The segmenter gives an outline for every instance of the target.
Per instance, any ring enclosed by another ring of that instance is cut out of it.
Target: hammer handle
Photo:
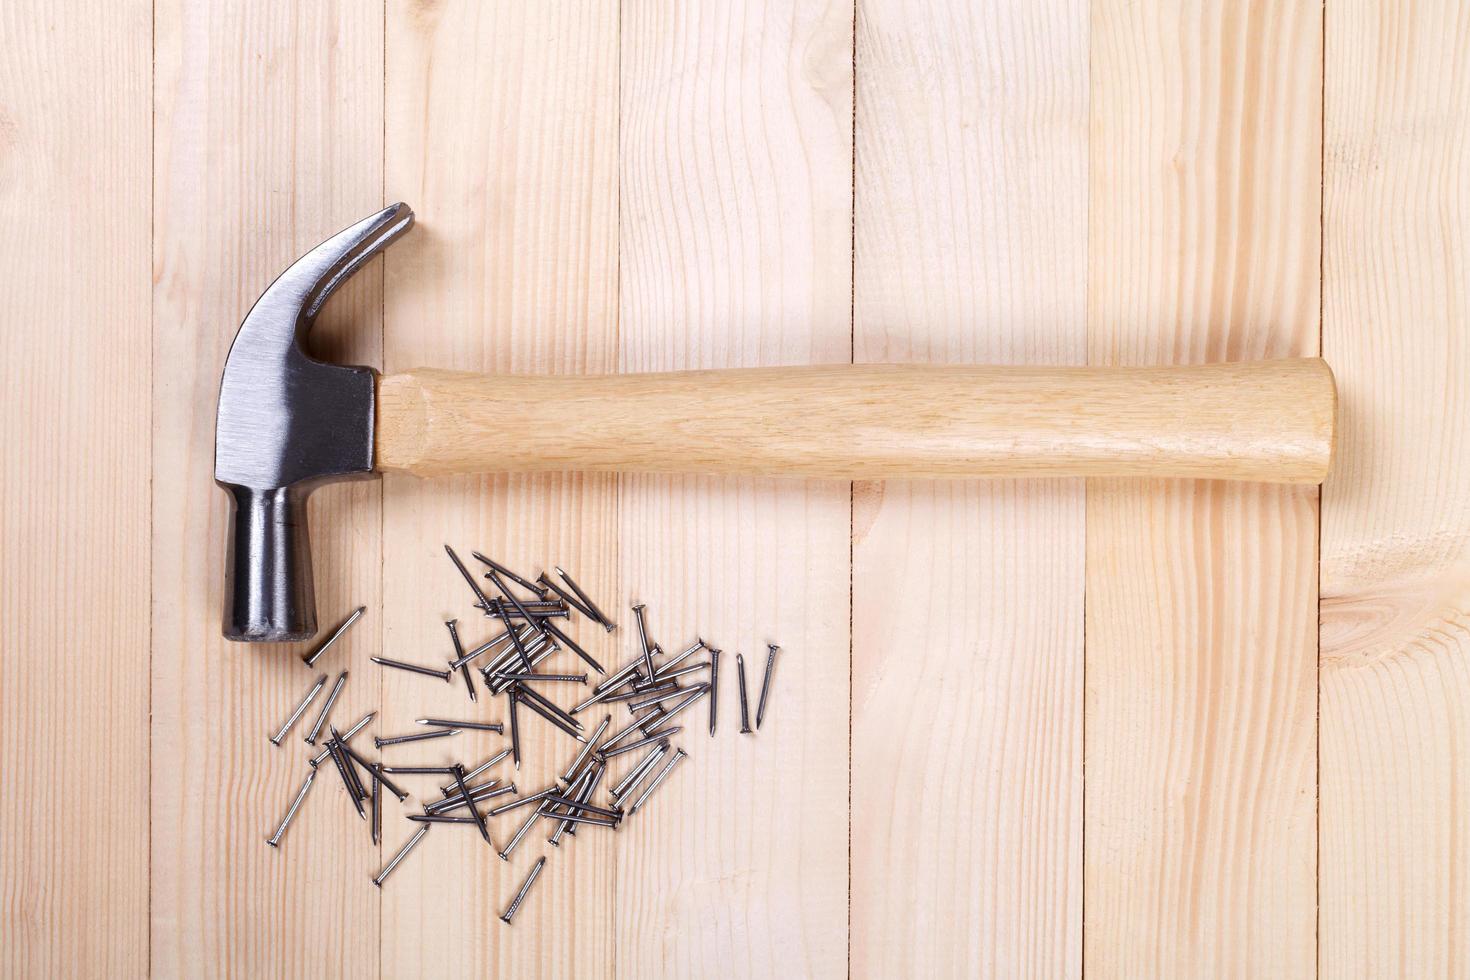
[[[379,378],[376,429],[376,468],[422,475],[575,470],[757,474],[854,479],[997,477],[1175,477],[1314,484],[1324,480],[1333,453],[1336,393],[1331,369],[1318,357],[1175,367],[1029,367],[873,364],[715,370],[593,376],[492,376],[424,369]]]

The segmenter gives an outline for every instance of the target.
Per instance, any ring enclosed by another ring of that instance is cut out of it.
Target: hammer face
[[[352,225],[302,256],[269,287],[245,317],[227,358],[220,386],[216,434],[216,481],[230,495],[231,509],[222,632],[227,639],[258,641],[293,641],[311,638],[316,626],[306,511],[308,493],[323,482],[372,475],[374,459],[375,373],[367,367],[328,364],[308,356],[302,343],[324,301],[354,272],[411,226],[413,215],[406,205],[396,204]]]

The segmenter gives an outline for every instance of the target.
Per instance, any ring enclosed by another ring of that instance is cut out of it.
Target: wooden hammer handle
[[[1016,367],[901,364],[812,366],[593,376],[491,376],[422,369],[379,379],[376,437],[377,468],[423,475],[571,470],[763,474],[846,479],[1111,476],[1204,478],[1311,484],[1323,481],[1333,453],[1336,394],[1331,369],[1319,358],[1181,367]]]

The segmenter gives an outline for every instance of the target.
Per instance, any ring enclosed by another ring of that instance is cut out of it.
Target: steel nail
[[[651,749],[647,755],[624,776],[622,780],[610,790],[610,795],[615,803],[628,792],[638,784],[649,769],[656,765],[658,760],[669,750],[670,743],[663,741]]]
[[[445,544],[445,550],[451,560],[471,589],[475,596],[477,601],[486,611],[488,616],[490,601],[479,587],[474,578],[464,565],[458,556],[449,545]]]
[[[455,656],[451,663],[450,671],[454,670],[456,663],[465,683],[470,700],[476,703],[477,695],[467,663],[464,659],[465,653],[457,631],[457,620],[451,619],[445,623],[452,640]]]
[[[710,652],[710,680],[709,735],[714,738],[716,732],[718,699],[717,694],[719,657],[722,651],[712,648]]]
[[[644,666],[650,678],[654,677],[655,673],[652,656],[652,649],[647,638],[645,613],[646,605],[639,603],[631,606],[636,618],[641,647],[644,659]]]
[[[455,779],[463,798],[471,813],[485,842],[493,847],[493,843],[485,823],[485,819],[481,814],[469,789],[464,777],[465,771],[462,765],[456,764],[453,767]]]
[[[488,770],[511,754],[511,749],[505,749],[493,756],[485,762],[466,773],[466,779],[474,779]],[[446,796],[454,790],[455,786],[451,784],[441,787],[441,792]]]
[[[314,666],[317,661],[366,611],[366,606],[359,606],[313,651],[302,656],[303,662],[309,667]]]
[[[441,670],[426,666],[399,661],[387,658],[374,656],[370,658],[371,662],[383,666],[407,671],[437,678],[448,682],[452,673],[449,669]]]
[[[511,733],[511,744],[514,767],[519,772],[521,757],[517,705],[519,700],[517,687],[513,685],[507,690],[509,716]]]
[[[373,880],[374,885],[380,887],[395,868],[420,841],[431,827],[427,825],[418,830],[403,846]]]
[[[279,746],[286,735],[304,713],[310,704],[325,685],[327,675],[323,674],[317,680],[288,718],[277,733],[270,738],[271,744]]]
[[[472,557],[486,565],[493,570],[514,581],[528,591],[533,592],[539,597],[544,599],[547,589],[537,583],[528,580],[507,567],[494,561],[477,551],[471,551]]]
[[[517,684],[518,689],[523,696],[543,706],[580,732],[585,727],[572,717],[557,705],[538,691],[524,684]]]
[[[629,815],[636,813],[673,769],[687,754],[682,748],[677,748],[674,756],[633,804],[629,811]]]
[[[566,794],[572,798],[584,802],[590,799],[606,772],[605,763],[595,762],[588,770],[580,789]],[[558,823],[556,828],[546,841],[551,845],[559,846],[561,837],[565,834],[576,834],[573,825],[576,821],[563,818]]]
[[[749,722],[749,717],[746,678],[743,655],[738,652],[736,656],[739,690],[739,697],[741,717],[741,733],[747,734],[752,732]]]
[[[516,792],[516,786],[512,784],[505,786],[493,785],[499,781],[492,780],[490,784],[480,787],[470,786],[474,802],[479,803],[486,802],[501,796],[512,794]],[[465,801],[459,796],[453,796],[442,800],[436,801],[425,806],[424,811],[431,814],[450,813],[459,808],[465,806]]]
[[[557,566],[553,570],[561,577],[588,609],[592,611],[594,618],[602,624],[608,633],[616,629],[616,624],[609,620],[578,584],[561,567]]]
[[[673,668],[700,650],[707,648],[707,644],[699,637],[695,643],[685,650],[659,667],[655,672],[652,679],[657,680],[665,679]]]
[[[677,733],[682,731],[682,727],[677,726],[672,728],[658,730],[649,736],[634,742],[603,752],[604,758],[611,758],[660,742]]]
[[[502,860],[509,861],[511,854],[538,819],[545,814],[539,806],[531,812],[504,848],[499,852],[499,856]]]
[[[566,648],[570,650],[599,674],[606,674],[605,668],[578,644],[567,635],[560,627],[548,620],[542,620],[540,624],[542,629],[553,636]]]
[[[542,801],[548,796],[558,791],[559,787],[554,785],[536,793],[502,804],[487,811],[487,816],[495,816],[531,803],[538,803]]]
[[[300,789],[294,798],[280,824],[270,838],[266,842],[273,847],[278,847],[283,836],[305,798],[314,781],[317,771],[313,768],[308,773]]]
[[[349,796],[360,817],[366,818],[361,799],[358,795],[357,790],[354,786],[352,777],[349,773],[347,760],[338,743],[334,740],[330,740],[327,745],[332,760],[337,769]]]
[[[601,737],[610,725],[612,715],[608,714],[603,720],[593,734],[586,742],[565,773],[561,776],[561,780],[570,785],[575,775],[592,752]]]
[[[381,835],[382,817],[382,789],[384,781],[376,769],[369,769],[370,774],[374,777],[372,786],[371,799],[372,818],[371,823],[371,840],[374,846],[379,844]]]
[[[459,729],[436,729],[429,731],[398,736],[384,737],[374,737],[375,746],[380,750],[387,746],[427,740],[451,736],[461,733]]]
[[[580,683],[585,685],[588,681],[588,674],[557,674],[527,673],[513,673],[496,672],[493,676],[497,679],[503,680],[529,682],[553,682]]]
[[[356,723],[343,734],[344,745],[376,717],[376,711],[369,711]],[[325,749],[309,761],[310,766],[315,768],[328,758],[329,753]]]
[[[442,774],[447,775],[452,774],[452,769],[447,766],[384,766],[379,767],[382,772],[395,775],[404,774],[408,775],[417,774]],[[453,785],[445,790],[446,793],[452,791]]]
[[[407,799],[408,793],[397,786],[391,781],[384,778],[378,770],[384,768],[379,764],[369,763],[347,744],[343,737],[338,736],[337,740],[340,747],[347,757],[368,773],[375,782],[380,782],[402,802]]]
[[[571,594],[558,586],[543,573],[538,577],[537,582],[552,591],[569,607],[573,609],[586,618],[600,625],[605,625],[595,613]]]
[[[339,696],[348,677],[348,671],[344,670],[338,677],[311,730],[305,738],[306,744],[315,745],[318,738],[326,722],[330,711]]]
[[[500,917],[503,922],[510,924],[513,917],[523,902],[532,885],[541,872],[547,859],[542,855],[532,868],[517,894],[505,911]]]
[[[535,700],[527,697],[528,691],[522,687],[518,700],[521,705],[534,712],[577,741],[586,743],[586,739],[577,729],[569,725],[554,713],[548,710]]]
[[[479,823],[474,817],[464,816],[457,816],[439,813],[424,813],[406,815],[408,820],[423,823],[442,823],[472,825]]]
[[[776,656],[780,648],[774,644],[768,644],[768,656],[765,667],[763,683],[758,703],[755,727],[757,731],[761,726],[767,703],[767,698],[770,688]]]
[[[434,718],[418,718],[415,723],[431,726],[489,731],[502,735],[504,727],[502,723],[490,723],[459,721],[453,721]]]
[[[676,686],[671,689],[650,694],[641,700],[630,701],[627,708],[631,711],[638,711],[686,695],[692,691],[708,689],[709,684],[702,684],[687,688]]]

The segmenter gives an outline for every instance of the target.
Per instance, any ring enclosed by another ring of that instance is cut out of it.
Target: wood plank
[[[865,484],[854,488],[852,971],[857,976],[1077,976],[1081,966],[1083,491],[1080,481],[1028,481]],[[858,5],[855,351],[856,360],[1073,364],[1084,361],[1087,220],[1087,3],[860,0]]]
[[[293,656],[301,648],[227,643],[220,637],[227,498],[212,486],[216,393],[225,356],[242,316],[276,275],[303,251],[380,206],[382,191],[382,10],[336,1],[297,7],[165,0],[156,9],[156,88],[154,305],[153,611],[152,972],[158,976],[372,974],[378,970],[377,896],[366,882],[377,856],[332,773],[323,773],[278,851],[264,844],[305,775],[310,748],[299,730],[277,749],[267,741],[319,672],[353,671],[331,718],[349,723],[377,701],[365,667],[379,632],[380,497],[377,483],[338,484],[316,491],[310,512],[319,614],[325,628],[360,603],[369,607],[367,618],[313,671]],[[379,359],[381,275],[369,267],[330,301],[313,345],[330,358],[375,365]]]
[[[651,635],[673,654],[701,636],[722,650],[718,733],[709,738],[705,705],[691,708],[677,741],[690,755],[621,833],[618,843],[616,969],[619,976],[840,976],[847,962],[848,650],[849,486],[845,483],[629,475],[620,479],[622,654],[635,650],[630,602],[647,602]],[[843,2],[692,4],[664,1],[624,5],[622,25],[621,369],[628,371],[849,361],[852,5]],[[744,654],[751,697],[757,698],[770,642],[782,644],[766,719],[757,735],[740,735],[735,654]]]
[[[1104,976],[1311,976],[1315,970],[1316,596],[1317,490],[1238,484],[1100,481],[1089,485],[1087,522],[1086,887],[1085,968]],[[1089,360],[1098,364],[1185,363],[1314,354],[1318,345],[1321,4],[1143,4],[1104,0],[1093,5],[1089,311]]]
[[[390,371],[422,366],[522,373],[600,373],[615,368],[616,294],[617,3],[453,0],[432,4],[394,0],[388,4],[387,143],[388,195],[414,205],[420,223],[387,257],[386,364]],[[612,971],[613,837],[593,831],[553,849],[543,821],[504,863],[469,828],[436,827],[386,884],[383,894],[382,972],[392,976],[598,976]],[[490,637],[492,625],[470,607],[473,597],[441,549],[447,541],[465,557],[475,548],[533,576],[559,562],[596,597],[613,604],[615,485],[612,477],[550,476],[421,480],[395,476],[385,480],[385,651],[409,660],[436,661],[451,652],[443,620],[457,616],[468,643]],[[382,676],[384,731],[409,731],[424,713],[508,721],[504,698],[470,704],[462,686],[386,671]],[[564,769],[579,746],[523,710],[526,756],[518,773],[507,761],[498,771],[526,791],[541,788]],[[496,735],[463,736],[432,745],[384,750],[395,760],[481,762],[507,741]],[[547,867],[510,928],[496,921],[537,857],[547,855]],[[604,630],[579,621],[571,629],[605,665],[617,656]],[[495,845],[503,848],[525,816],[512,810],[491,823]],[[391,820],[384,835],[389,854],[412,830],[406,821]],[[445,908],[455,909],[464,928],[445,930]],[[550,663],[570,668],[580,663],[564,653]],[[552,692],[568,707],[571,690]]]
[[[1470,219],[1465,192],[1470,173],[1470,20],[1462,3],[1410,0],[1386,4],[1348,0],[1329,7],[1327,42],[1323,348],[1339,376],[1342,401],[1339,464],[1322,492],[1321,950],[1323,975],[1460,976],[1470,969],[1470,570],[1470,468],[1465,459],[1470,442],[1470,348],[1466,344],[1468,274],[1461,257]]]
[[[0,939],[0,976],[139,976],[147,970],[148,828],[148,601],[150,360],[149,215],[151,26],[147,2],[56,4],[23,0],[0,9],[0,277],[5,284],[0,311],[0,434],[14,462],[0,485],[0,550],[6,566],[0,591]]]

